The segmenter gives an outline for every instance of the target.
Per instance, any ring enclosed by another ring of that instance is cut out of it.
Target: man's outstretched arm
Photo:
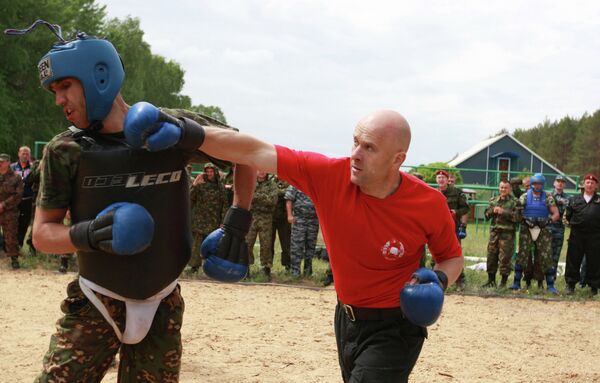
[[[277,170],[277,156],[275,147],[246,134],[236,132],[231,130],[201,125],[194,121],[186,118],[178,119],[163,112],[151,104],[144,102],[139,102],[132,106],[127,113],[124,124],[124,133],[129,144],[135,148],[145,147],[150,151],[160,151],[171,147],[175,147],[185,151],[193,151],[198,149],[211,156],[238,164],[247,165],[256,169],[275,174]]]
[[[274,145],[264,142],[246,134],[230,130],[210,127],[204,127],[205,131],[205,138],[203,143],[199,149],[203,152],[216,158],[230,161],[237,164],[243,164],[268,173],[277,174],[277,154]]]

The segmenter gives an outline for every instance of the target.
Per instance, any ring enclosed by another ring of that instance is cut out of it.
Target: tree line
[[[181,93],[184,82],[184,71],[178,63],[153,53],[149,45],[144,40],[144,33],[141,29],[139,19],[129,17],[122,19],[107,19],[106,6],[97,5],[94,0],[61,0],[45,1],[33,0],[3,1],[0,10],[0,26],[3,30],[7,28],[25,28],[38,19],[43,19],[51,23],[60,25],[65,39],[71,38],[80,30],[90,35],[110,40],[120,54],[125,67],[126,75],[122,93],[126,101],[135,102],[144,100],[159,106],[195,110],[226,123],[223,111],[217,106],[193,105],[190,97]],[[37,63],[58,39],[46,27],[41,26],[25,36],[11,37],[4,35],[0,37],[0,120],[0,152],[10,153],[14,157],[20,145],[32,146],[35,141],[47,141],[69,126],[60,108],[56,107],[52,95],[42,89],[38,79]]]
[[[557,121],[551,121],[547,120],[530,129],[515,129],[513,136],[556,167],[568,174],[582,175],[588,172],[600,175],[600,109],[591,115],[586,113],[580,118],[565,117]]]

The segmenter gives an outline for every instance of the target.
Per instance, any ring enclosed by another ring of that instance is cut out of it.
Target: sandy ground
[[[308,289],[268,285],[227,285],[198,281],[182,281],[182,292],[186,301],[186,312],[183,329],[184,351],[180,382],[340,382],[332,323],[335,294],[333,289]],[[441,319],[429,329],[429,337],[411,377],[411,382],[600,382],[600,302],[551,302],[527,299],[489,298],[448,295]],[[60,316],[59,305],[65,294],[65,286],[76,274],[62,275],[44,271],[10,271],[4,262],[0,269],[0,382],[31,382],[39,371],[55,322]],[[104,382],[116,382],[115,368],[105,376]]]

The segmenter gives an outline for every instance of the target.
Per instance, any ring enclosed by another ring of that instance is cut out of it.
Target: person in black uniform
[[[584,189],[582,194],[572,197],[565,211],[564,218],[566,224],[570,225],[571,231],[568,243],[565,278],[567,286],[567,293],[574,293],[576,283],[580,281],[580,269],[583,256],[586,255],[586,282],[590,286],[592,294],[596,295],[600,286],[600,197],[597,192],[598,178],[593,174],[589,173],[584,176]]]
[[[18,242],[21,247],[25,244],[25,237],[31,221],[32,211],[33,191],[31,186],[30,173],[32,169],[32,165],[30,161],[31,157],[31,149],[27,146],[21,146],[18,151],[18,160],[10,165],[11,169],[16,173],[20,175],[23,181],[24,190],[22,198],[19,207],[18,235]]]

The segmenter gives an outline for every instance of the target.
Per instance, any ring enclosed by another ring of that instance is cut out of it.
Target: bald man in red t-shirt
[[[298,151],[266,143],[242,133],[205,127],[205,140],[200,149],[207,154],[275,174],[306,193],[315,204],[332,267],[338,299],[335,316],[335,330],[340,365],[344,382],[391,382],[406,381],[418,357],[427,333],[425,327],[413,324],[414,312],[433,306],[432,291],[438,289],[443,303],[443,293],[440,286],[455,282],[463,267],[463,259],[452,218],[443,195],[416,178],[399,170],[405,160],[411,137],[408,122],[398,112],[383,110],[372,113],[357,124],[353,134],[354,144],[350,158],[331,158],[315,153]],[[429,247],[436,263],[434,271],[418,269],[425,244]],[[404,292],[415,286],[425,286],[417,295],[405,294],[418,305],[409,306],[411,313],[406,309]],[[425,284],[421,277],[429,272],[435,280],[435,287]]]

